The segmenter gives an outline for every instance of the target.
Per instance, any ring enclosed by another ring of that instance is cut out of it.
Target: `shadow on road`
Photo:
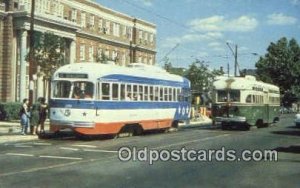
[[[300,145],[291,145],[293,146],[285,147],[280,147],[273,149],[276,150],[278,152],[292,153],[299,154],[300,154]]]
[[[270,133],[282,135],[296,136],[300,136],[300,129],[296,130],[292,130],[284,131],[274,131]]]

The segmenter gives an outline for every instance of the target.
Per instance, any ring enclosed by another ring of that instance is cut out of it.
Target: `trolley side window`
[[[113,83],[112,86],[112,100],[119,100],[119,84],[115,83]]]
[[[121,90],[120,88],[121,91],[120,96],[121,96],[121,100],[125,100],[126,98],[126,85],[125,84],[121,84],[120,86]]]
[[[127,93],[126,100],[130,100],[128,101],[132,100],[132,88],[131,84],[127,84],[126,88],[127,87],[127,89],[126,89]]]
[[[164,89],[164,101],[168,101],[168,88],[166,86]]]
[[[110,83],[101,83],[101,96],[102,100],[110,100]]]
[[[152,101],[154,100],[154,88],[155,87],[151,86],[149,88],[149,100]]]
[[[139,85],[139,91],[138,89],[139,94],[138,95],[138,99],[139,101],[143,101],[144,99],[144,89],[143,85]]]
[[[144,86],[144,100],[147,101],[149,100],[149,87],[148,86]]]

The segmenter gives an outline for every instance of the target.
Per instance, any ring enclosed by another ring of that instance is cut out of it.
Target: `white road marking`
[[[6,155],[15,156],[23,156],[32,157],[35,155],[30,154],[16,153],[6,153]]]
[[[15,145],[15,147],[24,148],[30,148],[34,146],[26,145]]]
[[[50,143],[43,143],[37,142],[39,143],[32,143],[35,145],[48,146],[53,145]]]
[[[92,152],[97,152],[110,153],[118,153],[118,151],[102,150],[92,149],[83,149],[83,151]]]
[[[75,160],[82,160],[83,158],[70,157],[56,156],[38,156],[41,158],[47,158],[56,159],[60,159]]]
[[[230,135],[231,134],[223,134],[225,135],[220,135],[211,137],[207,137],[205,138],[192,140],[183,142],[176,143],[167,145],[165,145],[153,148],[154,149],[158,149],[167,148],[169,147],[183,145],[188,144],[201,141],[205,141],[218,138],[222,137],[226,137]]]
[[[98,146],[90,145],[83,145],[77,144],[79,145],[73,145],[71,146],[77,147],[81,147],[92,148],[96,148]]]
[[[64,147],[60,147],[60,149],[64,150],[68,150],[77,151],[80,149],[76,148]]]

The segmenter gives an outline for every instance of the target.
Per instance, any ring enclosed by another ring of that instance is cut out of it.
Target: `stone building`
[[[67,48],[65,54],[65,60],[67,63],[88,62],[95,62],[98,55],[103,54],[110,59],[114,60],[119,66],[125,66],[130,63],[137,62],[151,65],[155,63],[156,49],[156,25],[143,20],[132,17],[105,7],[97,3],[90,0],[35,0],[35,14],[34,29],[38,32],[51,32],[65,39],[67,43]],[[0,102],[16,101],[20,101],[24,98],[28,97],[29,89],[29,65],[25,58],[29,50],[29,36],[30,24],[31,0],[0,0]],[[36,77],[34,87],[34,97],[46,96],[43,77]]]

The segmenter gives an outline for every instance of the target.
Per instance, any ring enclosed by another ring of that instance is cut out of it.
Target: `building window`
[[[127,38],[131,40],[132,40],[132,28],[131,27],[127,27],[126,31],[127,29]]]
[[[145,43],[149,42],[148,41],[148,34],[149,33],[145,32],[144,37]]]
[[[94,61],[94,47],[92,46],[90,47],[89,48],[89,61]]]
[[[41,8],[42,4],[40,3],[43,3],[39,0],[37,2],[36,0],[35,11],[38,13],[42,13],[42,6]]]
[[[86,46],[82,45],[80,47],[80,60],[83,61],[85,60],[85,47]]]
[[[120,24],[116,23],[113,23],[113,35],[119,37],[120,35]]]
[[[110,21],[106,21],[105,26],[105,30],[104,34],[110,34]]]
[[[113,61],[117,61],[118,56],[118,52],[114,50],[112,53],[112,59]]]
[[[143,34],[142,30],[139,30],[139,43],[142,43],[143,35]]]
[[[109,50],[107,48],[104,53],[105,57],[108,58],[109,58]]]
[[[58,5],[59,8],[58,13],[58,17],[59,17],[63,18],[64,16],[64,6],[61,4]]]
[[[153,59],[154,58],[150,57],[149,62],[150,65],[153,65]]]
[[[71,21],[73,22],[77,22],[77,10],[73,9],[71,15]]]
[[[94,22],[94,15],[90,15],[90,20],[89,24],[90,28],[94,28],[95,23]]]
[[[121,63],[122,61],[122,66],[125,66],[126,64],[126,56],[124,52],[122,56],[122,60]]]
[[[103,20],[101,17],[98,21],[98,26],[99,32],[101,32],[102,34],[103,30]]]
[[[50,13],[51,11],[51,4],[50,0],[47,0],[44,6],[46,6],[44,8],[46,13]]]
[[[81,27],[84,28],[86,27],[86,14],[85,13],[81,13]]]
[[[127,31],[127,27],[126,26],[122,26],[122,36],[126,37]]]
[[[21,0],[20,3],[20,9],[23,10],[30,10],[31,6],[31,0]]]
[[[150,43],[153,43],[154,41],[154,35],[152,34],[150,34]]]
[[[98,48],[97,51],[97,57],[101,59],[102,57],[103,50],[100,48]]]

